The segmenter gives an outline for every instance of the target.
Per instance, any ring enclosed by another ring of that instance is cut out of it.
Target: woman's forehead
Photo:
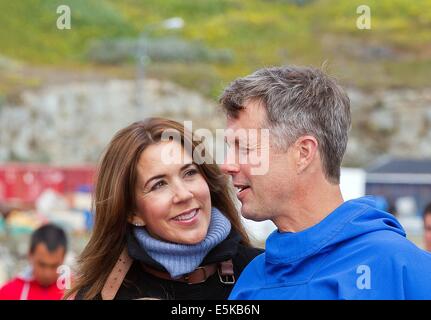
[[[138,162],[138,168],[146,172],[163,169],[178,169],[188,164],[192,164],[193,160],[190,154],[184,150],[180,143],[174,142],[159,142],[159,143],[151,145],[145,149],[142,153]]]

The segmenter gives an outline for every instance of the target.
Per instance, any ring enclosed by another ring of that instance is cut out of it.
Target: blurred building
[[[379,195],[385,197],[393,214],[399,216],[420,216],[425,206],[431,199],[431,159],[406,159],[386,158],[378,162],[366,169],[366,194]]]
[[[61,194],[66,194],[75,192],[84,186],[92,186],[95,172],[95,166],[91,165],[73,166],[52,166],[44,164],[26,163],[5,163],[0,165],[0,203],[13,203],[22,206],[33,206],[40,195],[47,189],[51,189]]]

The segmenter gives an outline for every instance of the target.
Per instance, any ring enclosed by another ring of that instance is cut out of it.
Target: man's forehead
[[[232,128],[228,128],[224,131],[225,141],[231,143],[232,143],[236,142],[241,144],[244,143],[249,144],[253,144],[257,143],[262,140],[261,139],[262,130],[264,130],[265,129],[247,128],[238,128],[234,129]]]
[[[236,117],[227,117],[226,123],[227,127],[234,130],[239,129],[258,129],[262,128],[262,123],[265,123],[266,114],[262,104],[255,101],[245,103],[244,108],[237,113]]]
[[[49,250],[46,244],[42,242],[41,242],[36,245],[34,252],[35,255],[37,255],[46,259],[52,258],[58,256],[62,256],[65,254],[65,250],[64,246],[60,245],[55,249],[51,251],[52,250]]]

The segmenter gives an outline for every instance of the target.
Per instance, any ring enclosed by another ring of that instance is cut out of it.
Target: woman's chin
[[[191,237],[185,237],[181,239],[179,239],[178,243],[183,244],[190,245],[194,245],[198,244],[204,240],[206,236],[206,231],[205,233],[201,233],[194,235],[189,236]]]

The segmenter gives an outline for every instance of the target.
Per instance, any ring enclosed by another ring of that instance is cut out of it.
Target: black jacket
[[[208,278],[205,282],[197,284],[189,284],[171,280],[162,279],[150,274],[142,269],[141,262],[155,269],[166,272],[163,266],[158,263],[142,250],[138,246],[132,235],[128,236],[128,246],[129,256],[136,257],[114,299],[115,300],[126,300],[144,298],[153,298],[167,300],[222,300],[227,299],[234,285],[221,283],[217,272]],[[233,229],[226,239],[209,252],[201,264],[206,265],[232,259],[233,263],[235,277],[237,280],[242,271],[251,260],[264,250],[245,246],[240,243],[240,236]],[[101,299],[100,293],[95,299]],[[77,296],[77,300],[81,295],[80,291]]]

